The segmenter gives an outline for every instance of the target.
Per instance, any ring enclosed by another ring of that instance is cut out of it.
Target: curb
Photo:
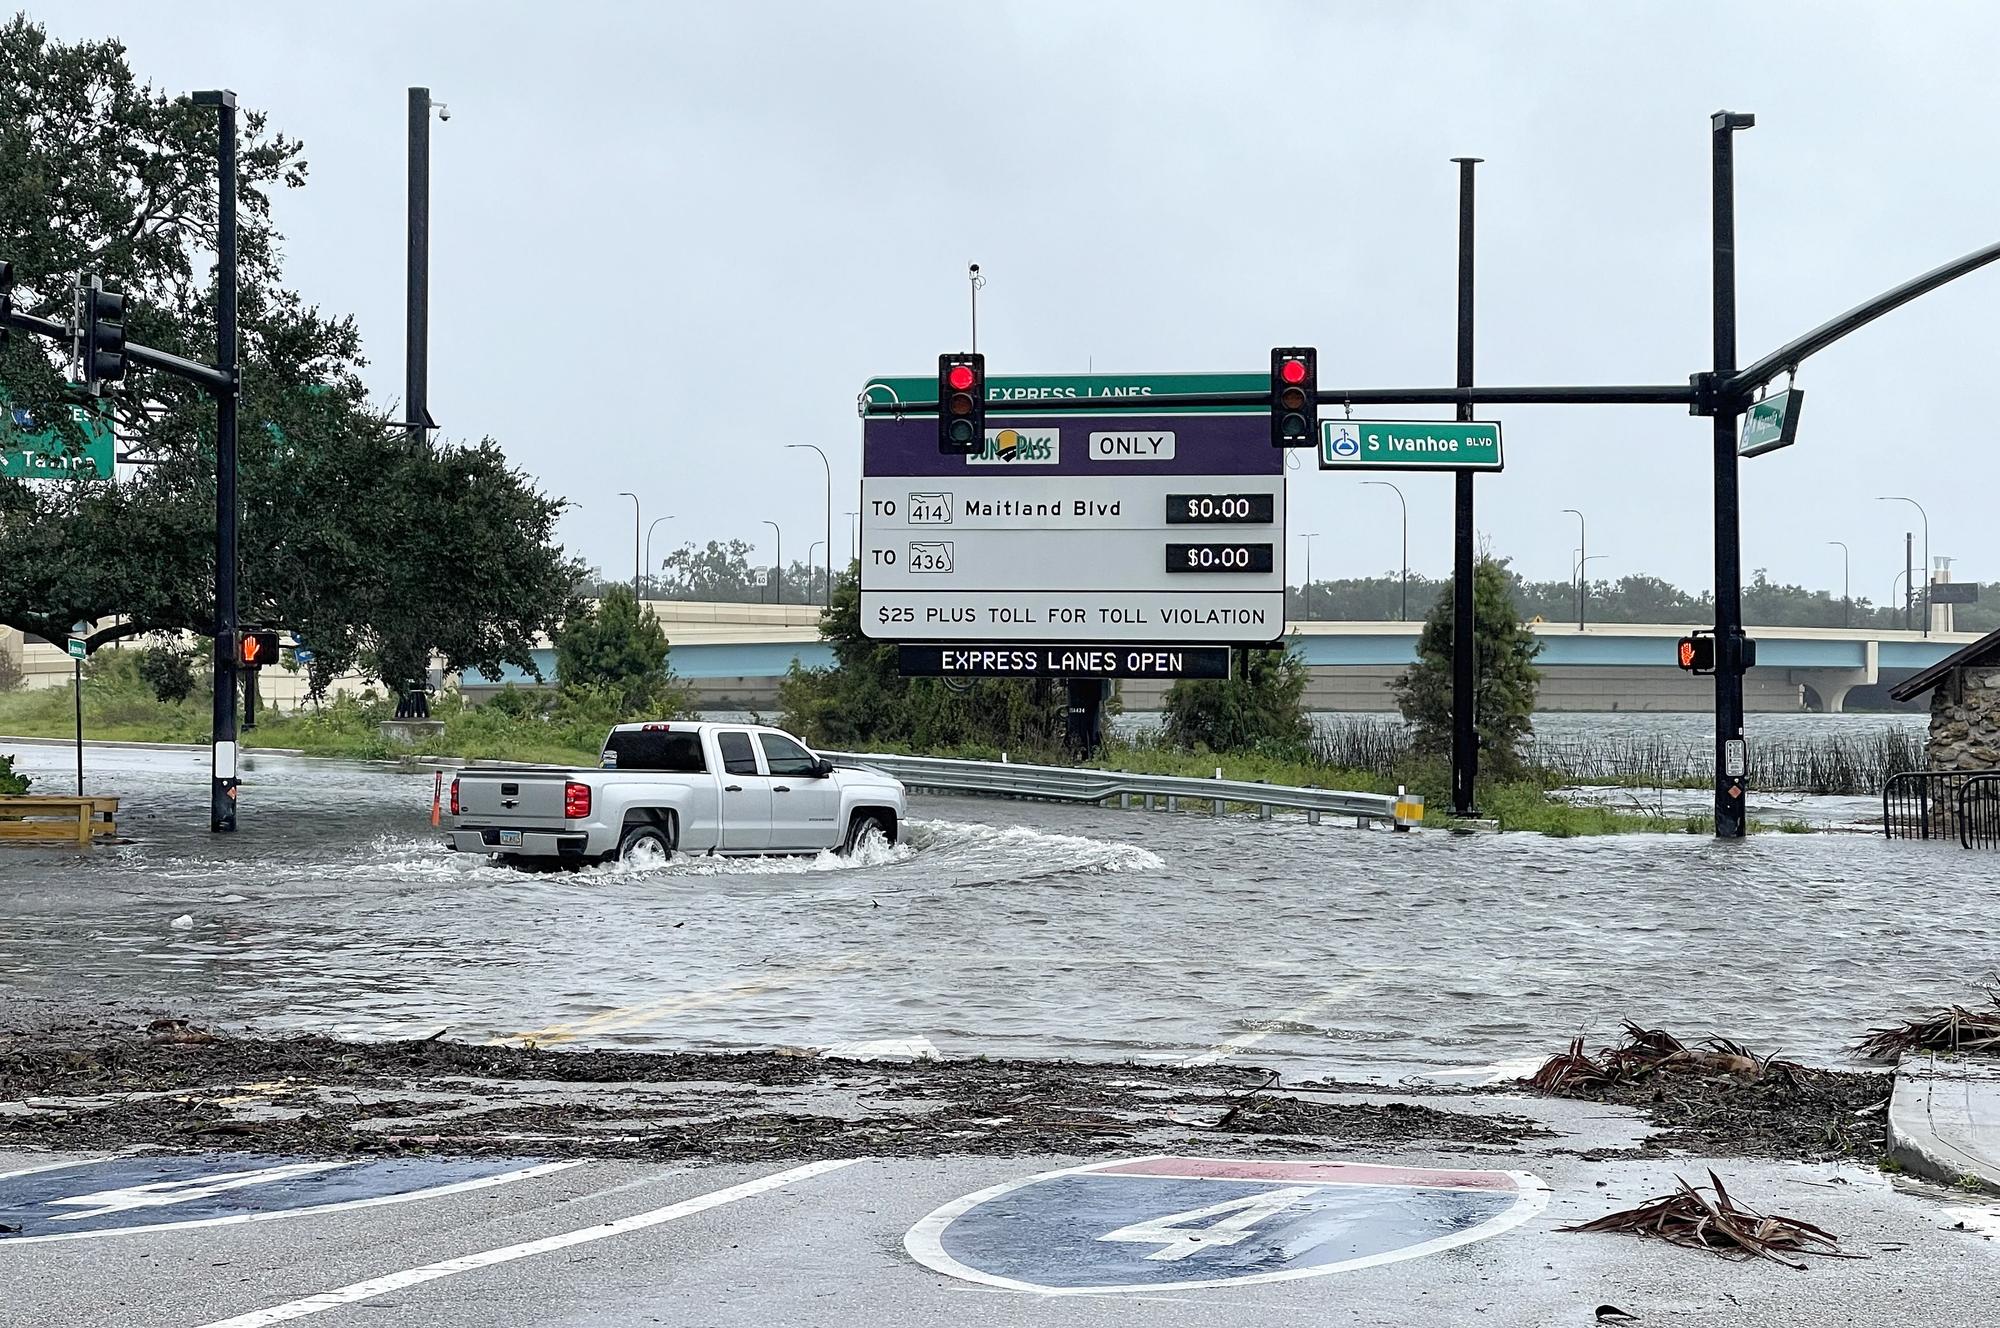
[[[1942,1060],[1932,1053],[1905,1055],[1896,1069],[1888,1115],[1888,1157],[1910,1174],[1950,1186],[1976,1187],[2000,1194],[2000,1066],[1963,1059]]]

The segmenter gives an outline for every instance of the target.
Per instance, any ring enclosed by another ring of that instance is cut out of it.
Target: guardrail
[[[1137,798],[1148,811],[1160,805],[1174,812],[1182,801],[1208,804],[1210,813],[1220,815],[1230,805],[1253,807],[1267,820],[1275,809],[1302,810],[1315,825],[1322,815],[1351,816],[1361,823],[1384,822],[1400,829],[1422,822],[1423,804],[1421,797],[1266,784],[1261,782],[1133,773],[1108,770],[883,754],[824,752],[835,763],[869,765],[894,776],[914,791],[984,795],[1019,799],[1101,804],[1116,798],[1119,806],[1130,807]]]

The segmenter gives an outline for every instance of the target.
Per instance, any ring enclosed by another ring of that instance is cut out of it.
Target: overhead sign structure
[[[1776,393],[1752,404],[1744,413],[1738,449],[1739,457],[1752,457],[1792,445],[1795,441],[1799,414],[1803,398],[1803,390],[1793,388],[1781,393]]]
[[[1958,582],[1954,583],[1932,583],[1926,592],[1930,604],[1969,604],[1978,602],[1980,586],[1978,582]]]
[[[1504,469],[1499,422],[1398,421],[1334,419],[1320,421],[1320,468],[1324,470],[1456,470],[1497,471]]]
[[[1085,1165],[1003,1184],[949,1203],[920,1221],[905,1236],[905,1249],[920,1263],[942,1273],[989,1286],[1051,1294],[1143,1293],[1288,1280],[1354,1270],[1422,1256],[1499,1234],[1526,1221],[1546,1206],[1548,1187],[1528,1173],[1488,1170],[1442,1170],[1313,1160],[1229,1160],[1163,1156]]]
[[[860,585],[862,630],[876,640],[1014,647],[1023,652],[1000,671],[1007,676],[1211,676],[1215,657],[1181,653],[1182,673],[1167,672],[1157,656],[1117,650],[1127,646],[1193,647],[1271,643],[1285,633],[1284,453],[1268,446],[1269,412],[1259,407],[1034,412],[1036,400],[1209,391],[1261,391],[1265,380],[1256,375],[989,377],[982,446],[967,456],[942,454],[931,414],[869,417],[864,426]],[[937,387],[930,379],[894,378],[872,381],[866,395],[875,402],[928,401]],[[1078,647],[1115,651],[1111,656],[1074,655],[1076,670],[1049,673],[1047,650]],[[928,672],[944,670],[939,657],[923,653],[908,660]]]

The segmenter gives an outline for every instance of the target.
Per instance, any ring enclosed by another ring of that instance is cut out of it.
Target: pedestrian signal
[[[240,633],[238,662],[242,667],[254,669],[276,664],[278,660],[279,644],[277,631],[268,629],[249,629]]]

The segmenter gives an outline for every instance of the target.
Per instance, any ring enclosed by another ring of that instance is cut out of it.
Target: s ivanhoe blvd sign
[[[1752,457],[1791,445],[1795,440],[1799,414],[1803,396],[1802,390],[1794,388],[1753,403],[1744,414],[1738,450],[1739,457]]]
[[[1503,468],[1500,427],[1497,422],[1385,421],[1330,419],[1321,421],[1320,469],[1329,470],[1499,470]]]

